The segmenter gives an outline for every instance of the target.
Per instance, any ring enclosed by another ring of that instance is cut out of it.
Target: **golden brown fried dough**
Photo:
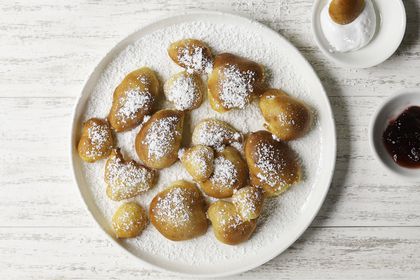
[[[226,122],[215,119],[204,119],[197,124],[194,129],[192,137],[192,141],[194,145],[204,145],[209,146],[217,150],[223,149],[225,145],[229,145],[235,142],[240,143],[242,142],[242,134]]]
[[[187,72],[192,73],[208,73],[211,71],[213,62],[213,56],[209,47],[203,42],[199,40],[193,39],[184,39],[175,42],[170,45],[168,49],[168,53],[171,58],[175,63],[184,68]]]
[[[266,122],[267,129],[271,131],[275,135],[282,140],[286,141],[293,140],[302,136],[309,130],[311,123],[311,115],[310,111],[306,105],[300,101],[288,95],[282,91],[277,89],[269,89],[261,97],[259,101],[259,106]]]
[[[363,10],[365,6],[365,0],[332,0],[329,7],[329,14],[332,20],[338,24],[343,25],[348,24],[355,20],[359,16]]]
[[[82,130],[82,134],[78,144],[78,151],[79,155],[84,161],[89,162],[94,162],[98,160],[106,158],[109,156],[114,145],[114,138],[112,132],[108,123],[106,120],[95,118],[91,118],[83,124]]]
[[[145,210],[139,205],[136,203],[132,202],[130,203],[126,203],[120,206],[116,211],[112,218],[112,224],[115,234],[117,238],[130,238],[138,236],[145,229],[147,225],[147,215]]]
[[[249,170],[252,185],[262,187],[267,196],[276,196],[284,192],[292,185],[300,181],[301,173],[301,169],[295,154],[286,143],[275,140],[270,132],[264,131],[257,131],[249,135],[245,142],[245,155]]]
[[[110,199],[117,201],[134,197],[148,190],[154,186],[156,182],[157,176],[156,172],[146,167],[139,164],[133,160],[125,161],[119,149],[114,149],[107,161],[105,167],[105,174],[104,178],[107,185],[106,193]]]
[[[128,74],[117,87],[114,92],[112,106],[108,116],[108,120],[115,131],[120,132],[129,130],[135,127],[141,123],[145,115],[150,114],[159,94],[159,81],[154,71],[146,67],[143,67]]]
[[[195,181],[200,182],[206,181],[211,175],[214,169],[213,163],[214,157],[214,152],[212,148],[202,145],[197,145],[184,150],[180,158],[181,162],[188,172],[193,178]]]
[[[175,108],[182,111],[195,109],[199,107],[203,101],[203,97],[206,92],[206,88],[200,76],[200,75],[193,73],[189,74],[185,70],[174,75],[165,83],[164,88],[164,92],[167,99],[174,104]]]
[[[261,94],[264,88],[265,75],[264,68],[256,62],[228,53],[223,53],[216,56],[213,70],[208,80],[208,94],[211,106],[216,111],[222,113],[234,109],[242,109],[247,105],[257,96]]]
[[[207,195],[217,198],[223,198],[232,197],[234,190],[241,188],[247,183],[248,175],[247,167],[239,152],[234,148],[229,146],[222,151],[216,153],[216,156],[214,162],[214,171],[210,178],[206,181],[201,183],[201,187]]]
[[[234,192],[232,197],[232,201],[235,206],[237,211],[241,216],[245,220],[250,220],[258,218],[262,210],[264,199],[264,197],[262,189],[252,186],[247,186]]]
[[[184,180],[180,180],[172,183],[169,187],[156,195],[151,202],[149,210],[149,214],[151,222],[162,235],[171,240],[178,241],[191,239],[199,236],[203,234],[207,231],[208,224],[206,216],[206,203],[201,193],[194,184]]]
[[[242,219],[241,215],[237,212],[235,207],[232,203],[220,200],[210,205],[208,210],[207,215],[212,224],[213,231],[216,237],[220,242],[231,245],[235,245],[248,240],[254,231],[256,227],[256,220],[246,220]]]
[[[165,109],[157,112],[143,125],[138,134],[135,141],[135,145],[136,151],[141,161],[148,167],[156,169],[160,169],[168,167],[177,161],[178,157],[178,152],[181,144],[184,118],[184,113],[181,111]]]

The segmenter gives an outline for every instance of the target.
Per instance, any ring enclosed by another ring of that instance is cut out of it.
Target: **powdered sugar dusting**
[[[224,124],[217,120],[209,119],[205,120],[195,127],[193,134],[193,143],[198,146],[199,144],[212,147],[218,151],[224,150],[225,143],[230,143],[239,142],[242,140],[242,136],[239,132],[234,130],[233,128],[227,127]]]
[[[118,218],[112,224],[114,229],[118,231],[120,230],[128,232],[137,231],[137,230],[145,225],[147,221],[147,219],[145,215],[138,215],[133,211],[137,211],[132,206],[127,209],[121,213],[120,211]]]
[[[239,190],[240,194],[240,196],[237,190],[234,191],[234,194],[232,198],[232,201],[239,210],[238,212],[240,213],[242,217],[246,218],[247,217],[253,216],[256,211],[257,211],[257,207],[256,203],[257,203],[263,199],[262,196],[262,192],[258,191],[240,191],[245,189],[246,188]]]
[[[244,223],[244,221],[241,216],[237,213],[233,214],[227,212],[225,208],[221,207],[219,210],[219,217],[222,217],[219,224],[225,228],[224,233],[225,237],[228,234],[225,234],[231,230],[234,230],[243,223]]]
[[[223,107],[230,109],[235,108],[243,108],[250,103],[251,97],[254,91],[253,84],[255,81],[256,72],[249,70],[245,71],[241,71],[236,65],[229,65],[223,69],[223,79],[219,80],[220,93],[219,97],[222,103]]]
[[[170,116],[154,121],[148,130],[147,134],[145,138],[142,143],[148,146],[148,155],[149,159],[158,159],[162,158],[170,153],[174,142],[176,137],[180,135],[180,132],[176,129],[179,118],[174,116]]]
[[[194,79],[194,76],[181,74],[175,77],[174,80],[170,80],[172,83],[166,83],[164,88],[166,97],[170,102],[174,103],[175,108],[179,110],[188,110],[193,108],[197,106],[202,98],[203,93],[201,92],[201,88],[199,84],[198,85]],[[201,79],[200,77],[197,78]]]
[[[234,164],[223,156],[219,156],[215,158],[214,163],[214,172],[212,176],[210,177],[210,181],[215,185],[228,189],[232,189],[234,185],[237,181],[237,178],[238,174]]]
[[[109,139],[113,136],[110,135],[110,131],[108,126],[104,124],[99,124],[95,121],[91,121],[90,126],[87,131],[88,133],[88,137],[91,141],[92,149],[90,149],[86,150],[86,155],[90,157],[94,157],[102,155],[104,147],[109,143]],[[113,148],[111,147],[107,147],[108,149]]]
[[[145,110],[149,110],[153,102],[153,98],[150,92],[146,91],[141,91],[139,87],[129,89],[129,90],[125,92],[125,96],[121,98],[121,102],[122,106],[120,108],[117,112],[117,115],[121,121],[121,122],[126,123],[128,119],[134,119],[139,111]]]
[[[276,153],[276,148],[270,143],[263,142],[265,143],[258,143],[256,148],[256,152],[257,158],[256,165],[262,172],[257,173],[257,177],[262,181],[273,187],[278,184],[282,187],[286,187],[287,185],[282,178],[283,170],[287,163],[283,158],[279,157],[278,153]]]
[[[214,154],[213,154],[212,150],[211,150],[204,148],[202,149],[195,149],[191,152],[187,153],[185,160],[186,161],[191,162],[192,165],[195,166],[195,171],[200,177],[201,178],[205,177],[209,172],[210,168],[209,163],[213,161]],[[183,156],[184,150],[183,150],[178,153],[180,158]]]
[[[126,198],[130,198],[138,194],[146,191],[152,187],[151,183],[152,183],[154,175],[152,171],[142,166],[137,166],[134,162],[130,161],[126,163],[122,161],[122,159],[118,157],[113,157],[108,160],[106,168],[107,168],[106,179],[110,188],[111,194],[113,197],[115,196],[126,199]]]
[[[199,72],[210,73],[213,67],[212,60],[207,57],[202,47],[194,46],[191,53],[188,48],[183,48],[178,54],[178,61],[186,66],[186,70],[188,73]]]
[[[152,210],[154,215],[157,220],[162,222],[163,224],[170,223],[171,227],[185,227],[191,220],[192,213],[192,209],[190,205],[191,201],[187,200],[189,190],[182,188],[178,187],[174,187],[169,190],[163,197],[159,197],[156,206]]]
[[[178,40],[186,38],[200,39],[207,43],[215,53],[230,52],[264,65],[271,73],[270,86],[277,88],[281,88],[292,96],[302,99],[312,108],[322,110],[317,96],[323,93],[307,87],[309,77],[304,70],[295,66],[292,54],[274,38],[262,35],[247,26],[201,21],[173,25],[143,37],[129,46],[114,59],[103,72],[89,98],[83,118],[85,120],[91,117],[106,117],[110,109],[114,90],[127,73],[144,66],[148,66],[156,71],[164,82],[182,69],[168,57],[166,47]],[[295,225],[305,206],[305,202],[311,192],[319,170],[321,142],[321,127],[316,122],[309,133],[304,137],[290,143],[291,148],[298,153],[305,169],[305,180],[292,188],[276,199],[267,199],[262,216],[259,218],[256,232],[249,241],[236,246],[227,246],[217,241],[210,229],[206,234],[195,239],[181,242],[170,242],[165,238],[150,224],[139,237],[122,241],[122,244],[139,257],[148,256],[177,264],[199,267],[211,267],[231,264],[242,261],[249,255],[257,255],[267,248],[283,241],[289,229]],[[215,118],[225,121],[244,134],[263,129],[264,120],[257,104],[253,102],[241,110],[233,110],[220,114],[211,109],[206,98],[202,105],[190,113],[186,129],[192,131],[195,125],[205,118]],[[94,164],[82,163],[82,168],[85,174],[86,188],[91,191],[100,212],[109,221],[119,204],[108,199],[105,194],[103,177],[105,160]],[[147,208],[153,197],[175,180],[190,178],[182,164],[178,162],[160,172],[157,186],[132,200]],[[140,127],[128,132],[116,134],[118,145],[124,153],[137,160],[134,148],[134,139]],[[174,106],[163,102],[160,106],[166,108]],[[185,146],[190,145],[191,139],[185,139]]]

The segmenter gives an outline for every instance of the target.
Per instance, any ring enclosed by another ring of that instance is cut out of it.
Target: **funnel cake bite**
[[[170,45],[168,49],[168,53],[171,59],[177,64],[185,69],[189,73],[208,73],[211,71],[213,63],[213,56],[209,47],[203,42],[199,40],[193,39],[185,39],[174,42]]]
[[[135,141],[135,149],[141,161],[148,167],[156,169],[161,169],[170,166],[178,160],[178,152],[181,144],[184,118],[184,112],[175,110],[165,109],[157,112],[143,125],[138,134]]]
[[[206,181],[201,183],[201,189],[208,195],[217,198],[224,198],[231,197],[235,189],[239,189],[246,184],[248,177],[248,172],[246,164],[238,151],[234,148],[229,146],[216,154],[214,162],[214,171],[210,178]]]
[[[126,203],[120,206],[116,211],[112,218],[112,226],[114,230],[115,234],[117,238],[132,238],[140,235],[142,231],[146,228],[147,224],[147,214],[145,210],[139,204],[132,202],[130,203]]]
[[[183,71],[174,75],[165,83],[164,88],[164,93],[167,99],[174,104],[175,108],[182,111],[195,109],[199,107],[203,101],[203,97],[206,91],[206,88],[200,76],[194,73],[190,74],[185,71]]]
[[[259,106],[266,122],[266,128],[279,138],[285,141],[293,140],[302,136],[307,132],[311,124],[311,115],[310,111],[306,105],[300,101],[288,95],[282,91],[277,89],[269,89],[261,97],[259,101]]]
[[[200,182],[206,181],[211,175],[213,173],[214,167],[213,160],[214,162],[214,152],[212,148],[202,145],[198,145],[185,149],[180,157],[181,162],[185,168],[194,180]]]
[[[119,149],[114,149],[106,163],[105,168],[105,174],[104,178],[107,185],[106,193],[110,199],[117,201],[134,197],[150,189],[156,184],[157,174],[152,170],[139,164],[133,160],[125,161]]]
[[[212,224],[213,231],[217,239],[221,242],[230,245],[235,245],[243,242],[249,239],[256,227],[256,220],[244,220],[241,216],[237,211],[233,203],[225,201],[219,200],[211,205],[208,210],[207,215]]]
[[[223,121],[215,119],[204,119],[197,124],[194,129],[192,137],[192,141],[194,145],[204,145],[209,146],[217,150],[222,150],[225,146],[236,142],[241,143],[243,138],[241,133],[227,123]]]
[[[109,156],[114,145],[114,138],[108,122],[105,120],[97,118],[92,118],[83,123],[82,134],[77,147],[79,155],[84,161],[92,163],[98,160],[106,158]]]
[[[128,74],[117,87],[114,92],[112,106],[108,116],[108,120],[115,131],[120,132],[129,130],[135,127],[141,123],[145,115],[151,113],[152,109],[159,94],[159,82],[154,71],[147,67],[143,67]]]
[[[292,185],[300,181],[301,173],[301,168],[298,162],[295,154],[286,143],[275,140],[270,132],[264,131],[257,131],[248,136],[245,143],[245,155],[250,173],[250,177],[252,185],[262,187],[267,196],[277,196],[287,190]]]
[[[216,111],[222,113],[234,109],[242,109],[252,101],[256,96],[260,95],[264,87],[265,77],[264,68],[256,62],[228,53],[223,53],[216,56],[213,70],[208,80],[208,94],[211,107]]]
[[[194,184],[184,180],[180,180],[172,183],[169,187],[156,195],[151,202],[149,210],[149,214],[151,222],[162,235],[171,240],[178,241],[191,239],[199,236],[203,234],[207,231],[208,225],[206,214],[206,203],[201,193]]]
[[[264,197],[262,189],[252,186],[246,186],[234,192],[232,197],[232,201],[235,206],[237,211],[241,216],[245,220],[250,220],[258,218],[260,215],[263,207]]]

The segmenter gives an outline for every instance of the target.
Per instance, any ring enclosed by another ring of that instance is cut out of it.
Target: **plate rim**
[[[142,25],[133,32],[125,36],[115,44],[111,48],[107,50],[105,55],[95,62],[93,69],[84,81],[78,96],[76,98],[72,111],[70,122],[70,134],[69,138],[70,146],[69,153],[71,174],[73,183],[77,186],[80,199],[82,200],[85,208],[97,226],[110,242],[118,247],[127,254],[130,255],[145,266],[163,272],[168,272],[175,275],[204,278],[213,277],[225,277],[251,270],[260,266],[286,251],[308,228],[311,224],[321,208],[329,191],[335,170],[337,151],[337,141],[335,120],[328,95],[319,77],[312,66],[299,50],[288,40],[279,33],[268,26],[256,20],[238,14],[222,11],[196,9],[183,12],[171,12],[159,17],[152,21]],[[286,245],[282,247],[273,254],[266,255],[260,258],[260,261],[225,272],[207,273],[189,273],[181,271],[172,270],[162,266],[157,265],[136,255],[123,246],[108,233],[101,225],[89,205],[84,195],[75,170],[75,156],[77,156],[76,140],[77,130],[77,118],[79,107],[85,102],[81,102],[83,98],[90,96],[84,93],[90,82],[94,77],[98,70],[114,55],[119,53],[125,47],[127,42],[138,33],[146,29],[154,27],[172,19],[189,16],[225,16],[237,21],[247,21],[263,29],[282,41],[297,54],[308,69],[314,76],[321,87],[327,108],[323,108],[327,117],[331,123],[331,140],[330,155],[332,160],[328,169],[328,176],[323,191],[318,198],[318,202],[311,213],[299,227],[299,231]]]

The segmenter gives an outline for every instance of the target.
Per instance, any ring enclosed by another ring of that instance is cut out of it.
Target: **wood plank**
[[[168,14],[204,9],[232,12],[258,20],[278,31],[293,43],[311,63],[322,80],[331,100],[337,121],[338,147],[337,168],[328,197],[311,228],[285,253],[259,268],[231,279],[418,279],[420,272],[420,195],[418,184],[394,178],[379,166],[368,149],[367,130],[371,115],[383,98],[403,88],[420,87],[418,72],[420,65],[420,39],[419,18],[420,0],[404,1],[407,14],[407,29],[403,43],[391,59],[376,67],[368,69],[345,69],[331,63],[317,49],[310,30],[311,6],[313,1],[241,0],[173,0],[145,1],[115,0],[93,1],[79,0],[67,1],[63,0],[13,1],[0,0],[0,199],[0,279],[185,279],[145,268],[107,240],[86,212],[69,172],[68,154],[69,120],[75,97],[79,94],[83,82],[103,55],[119,41],[142,26]]]
[[[0,182],[3,203],[0,204],[0,220],[4,226],[93,226],[90,216],[85,215],[85,210],[71,177],[68,159],[69,118],[74,102],[74,98],[1,98],[0,107],[0,124]],[[336,173],[327,200],[314,223],[317,226],[420,226],[420,193],[417,185],[395,178],[380,167],[371,155],[367,140],[367,127],[371,113],[381,99],[370,97],[331,97],[337,120],[338,150]]]
[[[31,2],[21,0],[12,2],[2,0],[0,7],[2,14],[0,18],[0,87],[0,96],[15,97],[27,96],[48,97],[64,96],[69,97],[77,96],[84,81],[99,60],[119,41],[142,26],[168,14],[192,11],[196,9],[208,9],[226,11],[240,14],[261,21],[281,33],[300,49],[315,68],[332,96],[381,96],[402,88],[418,87],[420,83],[417,74],[420,64],[420,44],[418,44],[417,12],[415,1],[406,2],[408,16],[407,35],[398,52],[386,63],[370,69],[345,69],[331,63],[319,51],[312,37],[310,23],[312,1],[232,1],[218,0],[214,1],[196,0],[192,1],[168,0],[149,2],[145,5],[134,1],[100,1],[102,2],[77,0],[72,2],[47,0]]]
[[[369,279],[415,279],[420,273],[420,228],[315,228],[309,229],[288,251],[257,269],[232,278],[233,279]],[[0,228],[0,279],[122,279],[181,279],[185,278],[151,270],[142,266],[136,259],[125,254],[95,228]]]

